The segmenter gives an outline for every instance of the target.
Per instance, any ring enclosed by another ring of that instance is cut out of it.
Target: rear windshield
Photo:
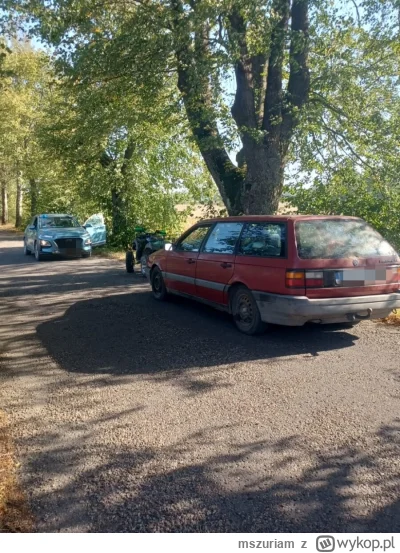
[[[359,257],[369,257],[395,255],[396,253],[390,244],[376,231],[363,220],[329,219],[322,220],[296,221],[295,228],[298,254],[301,259],[326,259],[345,258],[354,256]]]

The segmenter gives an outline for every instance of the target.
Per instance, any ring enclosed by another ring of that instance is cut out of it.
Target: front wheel
[[[240,286],[234,290],[231,304],[232,306],[232,312],[235,323],[238,329],[245,334],[252,335],[260,334],[266,329],[266,324],[261,320],[261,316],[255,300],[250,290],[244,286]]]
[[[24,255],[31,255],[32,252],[27,248],[27,245],[25,239],[24,240],[24,247],[23,249]]]
[[[133,273],[134,271],[134,256],[133,251],[127,251],[126,254],[126,269],[127,273]]]
[[[168,295],[163,278],[162,273],[158,267],[156,267],[152,270],[150,278],[152,289],[153,296],[156,300],[161,301],[166,300]]]
[[[39,246],[37,241],[36,240],[34,247],[34,254],[36,261],[40,261],[44,258],[43,257],[40,253],[40,251]]]

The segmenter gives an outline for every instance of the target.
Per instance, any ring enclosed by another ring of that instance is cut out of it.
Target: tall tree
[[[374,60],[369,70],[373,76],[381,52],[390,44],[398,43],[398,0],[346,0],[333,3],[322,0],[136,0],[129,2],[111,0],[100,4],[95,0],[66,0],[49,3],[44,0],[9,0],[11,5],[37,18],[39,33],[55,45],[64,74],[73,73],[80,83],[126,80],[150,96],[165,84],[165,74],[174,74],[194,137],[210,172],[230,213],[269,213],[276,210],[282,189],[285,170],[304,127],[299,124],[315,105],[318,97],[321,103],[326,100],[328,83],[340,81],[345,87],[346,71],[334,72],[341,65],[362,81],[356,58],[351,55],[351,46],[346,47],[349,35],[360,33],[358,48],[370,52]],[[333,103],[325,102],[325,108],[332,114],[340,108],[340,96]],[[339,131],[343,137],[347,135],[348,124],[342,119]],[[321,63],[321,41],[330,46],[322,54],[325,63]],[[325,122],[321,117],[315,124],[324,129]],[[362,88],[362,95],[368,95],[368,85]],[[237,150],[237,163],[233,161],[232,152]]]
[[[8,190],[13,191],[15,220],[16,227],[22,226],[23,218],[23,195],[25,188],[29,193],[28,182],[34,172],[43,171],[37,145],[37,132],[43,116],[43,108],[48,99],[49,92],[48,87],[51,77],[48,58],[41,52],[34,51],[28,41],[18,42],[13,40],[2,59],[2,74],[0,74],[0,84],[2,91],[0,98],[0,130],[2,138],[0,144],[0,162],[4,166],[3,177]]]
[[[0,178],[1,200],[1,224],[3,225],[7,224],[9,220],[8,201],[8,194],[7,177],[4,163],[0,165]]]

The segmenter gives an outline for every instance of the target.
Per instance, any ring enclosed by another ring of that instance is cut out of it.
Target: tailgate
[[[305,271],[305,279],[306,295],[311,298],[345,297],[378,294],[386,294],[399,291],[400,259],[393,247],[374,229],[361,218],[329,217],[300,220],[295,222],[295,232],[296,244],[299,261],[298,267]]]

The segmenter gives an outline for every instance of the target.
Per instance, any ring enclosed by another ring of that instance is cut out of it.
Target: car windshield
[[[76,219],[70,216],[54,215],[48,216],[40,216],[40,228],[76,228],[81,226]]]
[[[395,251],[383,237],[364,221],[351,219],[332,219],[318,220],[298,221],[295,225],[298,256],[303,259],[329,259],[353,257],[369,257],[395,255]]]

